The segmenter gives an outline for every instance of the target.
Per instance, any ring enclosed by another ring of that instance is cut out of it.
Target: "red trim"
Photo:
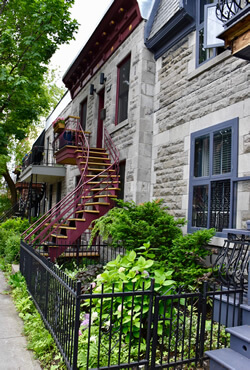
[[[77,58],[73,63],[63,79],[63,81],[66,86],[71,92],[72,100],[79,92],[108,59],[120,46],[140,23],[142,20],[139,9],[138,4],[136,0],[115,0],[108,11]],[[120,10],[122,7],[123,11]]]

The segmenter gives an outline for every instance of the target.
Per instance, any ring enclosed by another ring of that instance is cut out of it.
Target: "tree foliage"
[[[33,124],[38,122],[40,117],[46,115],[50,108],[51,98],[50,100],[51,87],[47,83],[47,76],[48,64],[52,56],[60,45],[71,40],[78,26],[77,21],[70,19],[70,9],[75,0],[0,0],[0,155],[7,155],[11,151],[7,144],[16,140],[23,140],[27,135],[29,127]],[[6,165],[6,158],[3,157],[1,169],[6,181],[8,181],[8,170]]]

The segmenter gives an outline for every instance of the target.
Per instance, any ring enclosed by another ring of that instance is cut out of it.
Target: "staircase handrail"
[[[75,130],[77,133],[82,132],[77,139],[77,146],[79,146],[79,141],[81,134],[84,141],[81,141],[82,150],[85,155],[86,163],[81,175],[80,181],[75,189],[65,197],[43,216],[24,233],[25,234],[37,224],[37,225],[29,234],[25,236],[25,241],[30,240],[32,236],[42,229],[42,231],[32,240],[33,244],[39,239],[39,244],[43,243],[50,237],[52,233],[56,233],[57,231],[70,217],[84,206],[87,200],[86,195],[89,195],[90,191],[99,186],[108,178],[104,179],[90,188],[88,187],[88,183],[96,179],[102,174],[110,169],[115,166],[116,168],[115,172],[118,176],[119,162],[119,153],[106,129],[104,132],[105,140],[105,145],[112,159],[113,163],[98,174],[92,177],[86,181],[85,178],[86,171],[88,167],[89,153],[89,143],[80,125],[78,126],[79,130]],[[106,184],[100,191],[91,196],[92,199],[107,188],[110,184]],[[62,219],[66,214],[68,214],[66,219]],[[80,200],[81,204],[77,204]],[[55,222],[57,224],[54,228]],[[54,216],[56,218],[52,220]]]
[[[24,232],[21,236],[24,237],[24,240],[30,240],[30,237],[42,227],[42,226],[53,218],[55,214],[57,214],[60,209],[80,188],[81,187],[80,182],[81,180],[85,175],[88,160],[86,163],[84,171],[82,172],[80,181],[79,181],[78,185],[72,192],[68,194],[63,198],[54,206],[49,210],[42,216]],[[81,132],[82,136],[83,136],[85,145],[82,149],[87,152],[87,158],[89,157],[89,144],[87,139],[82,129],[80,124],[78,124],[79,128],[79,132]],[[25,236],[26,233],[32,229],[31,233]],[[59,219],[55,220],[54,219],[53,225]],[[33,229],[33,228],[36,224],[38,226]],[[50,228],[49,226],[48,229]],[[87,151],[86,150],[87,147]]]

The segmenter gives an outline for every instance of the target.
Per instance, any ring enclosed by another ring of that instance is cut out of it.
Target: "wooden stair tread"
[[[71,221],[80,221],[80,222],[84,221],[85,223],[86,219],[72,218],[71,218],[67,220],[70,222]]]
[[[59,239],[66,239],[69,237],[67,236],[61,235],[51,234],[51,236]]]
[[[77,230],[77,228],[75,227],[65,226],[61,226],[58,228],[62,229],[73,230]]]
[[[106,166],[111,166],[111,163],[106,163],[94,162],[90,162],[89,160],[88,165]],[[86,162],[80,162],[80,164],[83,164],[81,165],[88,163]]]
[[[102,198],[106,197],[111,198],[117,198],[117,195],[107,194],[108,195],[102,194],[100,195],[96,195],[92,197],[95,198]]]
[[[90,190],[93,191],[101,191],[99,192],[106,191],[115,190],[119,191],[121,189],[119,188],[94,188]]]
[[[76,214],[83,213],[89,213],[98,214],[101,212],[97,210],[80,210],[75,212]]]
[[[66,252],[60,255],[60,257],[78,257],[76,256],[83,257],[99,257],[99,252],[91,251],[88,251],[84,252]]]
[[[88,166],[88,171],[101,172],[113,172],[117,171],[113,169],[108,169],[104,170],[106,169],[94,168],[89,168]],[[84,170],[83,168],[82,171]]]
[[[119,184],[120,182],[119,180],[115,180],[113,181],[100,181],[102,182],[98,181],[89,181],[87,184],[95,185],[100,184]]]
[[[101,160],[99,161],[103,160],[101,161],[107,161],[108,159],[109,163],[111,161],[107,158],[101,157],[89,156],[88,159],[91,160]],[[80,163],[82,163],[81,161]]]
[[[106,205],[105,206],[107,205],[108,206],[111,204],[107,202],[88,202],[90,203],[85,203],[85,206],[102,205]]]
[[[120,178],[120,175],[110,175],[104,174],[96,175],[94,176],[90,174],[91,175],[86,175],[86,177],[88,177],[92,178],[96,176],[100,177],[101,178],[110,178],[108,177],[112,178],[116,177]]]

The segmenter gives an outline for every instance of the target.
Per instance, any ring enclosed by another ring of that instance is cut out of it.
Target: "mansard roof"
[[[195,17],[196,1],[163,0],[156,0],[150,17],[145,28],[145,44],[154,54],[156,59],[158,58],[182,38],[190,32],[195,29]]]
[[[91,36],[77,57],[64,75],[63,80],[66,87],[70,90],[72,99],[82,88],[126,39],[130,34],[139,24],[142,20],[137,0],[115,0],[112,4]]]

